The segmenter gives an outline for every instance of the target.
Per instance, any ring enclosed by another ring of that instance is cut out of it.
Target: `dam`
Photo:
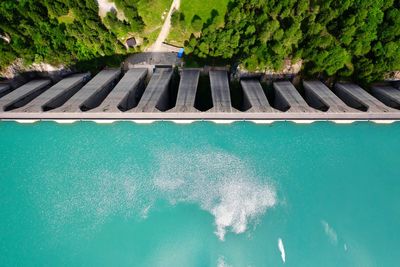
[[[320,81],[305,80],[298,86],[294,86],[291,81],[275,81],[267,90],[256,77],[239,80],[239,86],[233,87],[227,70],[212,70],[204,74],[201,69],[175,69],[168,67],[155,67],[152,73],[146,68],[132,68],[125,72],[118,68],[102,70],[92,78],[89,73],[72,74],[56,82],[46,78],[34,79],[14,88],[11,84],[4,83],[0,84],[0,119],[5,120],[147,120],[243,120],[265,121],[286,120],[304,121],[325,120],[345,121],[360,120],[392,121],[400,119],[400,90],[388,84],[372,86],[370,92],[354,83],[337,83],[330,88]],[[198,102],[210,102],[210,106],[205,110],[198,107]]]

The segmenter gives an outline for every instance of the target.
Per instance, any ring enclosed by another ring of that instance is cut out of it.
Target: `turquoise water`
[[[185,125],[163,122],[146,125],[138,125],[127,122],[103,125],[88,122],[64,125],[48,122],[25,125],[3,121],[0,125],[0,266],[400,266],[400,260],[400,138],[400,124],[382,125],[363,123],[340,125],[325,122],[308,125],[298,125],[291,123],[276,123],[269,126],[242,122],[229,125],[219,125],[203,122]]]

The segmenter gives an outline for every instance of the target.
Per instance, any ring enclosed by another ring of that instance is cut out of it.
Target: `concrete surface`
[[[84,83],[89,79],[90,75],[86,73],[84,74],[78,74],[72,75],[60,81],[34,99],[26,105],[15,110],[14,112],[41,112],[55,108],[59,107],[82,87]]]
[[[303,81],[303,84],[305,92],[305,96],[309,103],[315,108],[320,109],[328,113],[332,113],[361,112],[348,106],[327,87],[326,85],[319,81]]]
[[[213,70],[209,72],[210,82],[211,91],[213,104],[213,108],[207,112],[224,112],[229,113],[237,111],[232,107],[231,100],[229,85],[228,75],[226,71],[218,70]]]
[[[337,83],[335,86],[335,93],[348,105],[354,108],[365,111],[372,112],[382,113],[389,112],[396,112],[396,110],[389,107],[385,105],[367,92],[362,88],[355,84],[349,83]]]
[[[172,68],[156,68],[141,98],[137,107],[127,112],[156,112],[163,111],[168,108],[169,100],[169,95],[168,91],[173,72]]]
[[[0,98],[10,92],[11,92],[11,86],[7,84],[0,84]]]
[[[144,83],[147,73],[147,69],[139,69],[132,69],[128,70],[124,76],[112,90],[108,96],[104,99],[100,106],[90,111],[91,112],[119,112],[128,110],[136,106],[140,97],[143,92]]]
[[[398,109],[400,109],[400,90],[397,89],[391,86],[385,85],[381,86],[372,86],[371,92],[377,99],[381,101],[386,105],[393,108]]]
[[[200,70],[196,69],[186,69],[181,72],[181,76],[178,90],[177,99],[175,107],[170,111],[175,112],[194,112],[199,111],[194,107],[198,83],[200,74]]]
[[[301,113],[313,113],[318,111],[309,106],[291,82],[287,81],[283,81],[281,82],[277,82],[273,83],[275,91],[275,107],[281,110],[286,112]]]
[[[259,81],[253,79],[249,80],[241,80],[241,85],[243,90],[244,104],[246,112],[269,112],[273,113],[274,112],[278,112],[277,110],[273,109],[269,103],[267,98]]]
[[[137,107],[124,111],[117,107],[135,105],[134,100],[140,97],[140,84],[143,79],[145,70],[129,70],[121,80],[118,70],[106,70],[101,72],[79,90],[76,90],[82,85],[77,85],[84,75],[70,76],[50,88],[50,80],[33,80],[10,92],[0,99],[0,120],[14,120],[31,122],[37,120],[54,120],[59,121],[92,120],[103,122],[118,120],[132,120],[142,122],[148,122],[156,120],[173,120],[179,122],[184,122],[196,120],[214,120],[218,122],[227,122],[237,120],[253,120],[257,122],[268,122],[276,120],[289,120],[299,122],[310,122],[316,120],[333,120],[339,122],[350,122],[356,120],[372,120],[384,123],[400,120],[400,114],[399,110],[386,106],[383,102],[394,107],[398,107],[399,101],[399,95],[397,89],[373,87],[371,92],[381,100],[375,98],[361,88],[355,85],[350,86],[338,84],[333,94],[327,87],[317,84],[311,84],[305,81],[305,96],[310,104],[327,112],[320,111],[310,107],[290,82],[278,82],[274,84],[275,91],[274,104],[289,112],[282,112],[270,109],[269,102],[258,82],[242,82],[244,96],[242,101],[253,109],[249,112],[241,112],[232,108],[231,103],[227,71],[210,71],[210,78],[213,101],[216,108],[203,112],[193,109],[188,109],[194,104],[197,88],[197,71],[183,70],[176,103],[174,101],[176,90],[171,86],[173,75],[172,68],[156,68],[155,72],[143,94]],[[62,105],[52,110],[42,109],[46,105]],[[366,111],[354,110],[349,105],[364,109]],[[163,112],[175,104],[176,108]],[[118,86],[113,87],[119,81]]]
[[[49,111],[50,112],[59,112],[63,113],[68,112],[74,113],[75,112],[79,112],[91,109],[97,107],[101,102],[108,94],[112,88],[115,82],[118,78],[120,74],[120,69],[111,69],[107,70],[104,70],[99,73],[83,87],[60,107]]]
[[[34,80],[27,83],[7,94],[0,99],[0,111],[6,111],[18,108],[23,106],[39,95],[47,89],[51,82],[50,80],[44,79],[39,80]]]

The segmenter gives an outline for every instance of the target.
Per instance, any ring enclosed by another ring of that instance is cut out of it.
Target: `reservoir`
[[[243,122],[222,125],[201,121],[190,124],[177,124],[170,122],[157,122],[150,124],[138,124],[125,121],[105,125],[92,122],[79,122],[63,125],[47,121],[30,124],[2,121],[0,125],[0,266],[281,266],[397,266],[400,262],[398,250],[400,246],[400,122],[384,125],[367,122],[358,122],[346,125],[329,122],[317,122],[305,125],[288,122],[277,122],[265,125]]]

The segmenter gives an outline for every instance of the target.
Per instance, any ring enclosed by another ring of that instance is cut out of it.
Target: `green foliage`
[[[213,62],[241,62],[248,70],[281,69],[286,59],[303,60],[303,73],[313,75],[349,77],[365,82],[369,82],[380,79],[389,71],[400,70],[400,2],[393,0],[233,0],[206,1],[199,0],[182,0],[180,11],[175,11],[172,16],[173,29],[168,39],[178,46],[185,41],[186,53],[192,53],[191,59],[198,58]],[[7,66],[17,58],[22,58],[26,64],[41,61],[52,63],[72,64],[78,61],[91,62],[95,59],[109,60],[110,56],[118,54],[119,58],[128,52],[120,41],[129,34],[142,35],[144,45],[151,43],[157,36],[162,21],[161,14],[169,8],[172,0],[114,0],[118,10],[124,14],[109,11],[104,18],[99,18],[97,0],[2,0],[0,4],[0,34],[11,38],[10,44],[0,37],[0,68]]]
[[[178,26],[174,25],[173,26],[168,37],[167,42],[179,46],[183,46],[185,41],[188,41],[192,34],[198,36],[202,29],[204,24],[210,19],[214,17],[217,12],[218,18],[213,20],[214,26],[219,27],[223,26],[224,22],[224,17],[230,0],[213,0],[209,1],[199,0],[181,0],[179,11],[184,15],[184,21],[181,21]]]
[[[42,1],[28,0],[21,1],[3,0],[0,4],[0,34],[9,36],[11,40],[10,44],[0,38],[0,68],[4,68],[17,58],[22,58],[25,64],[43,61],[54,64],[71,64],[77,61],[85,61],[116,54],[124,54],[128,52],[118,38],[129,32],[138,32],[142,30],[144,25],[135,7],[136,0],[115,0],[117,7],[123,10],[126,20],[119,20],[114,12],[108,12],[103,22],[98,13],[98,6],[96,0],[46,0]]]
[[[171,25],[174,27],[184,27],[184,21],[185,17],[183,13],[178,11],[179,10],[176,10],[172,13],[171,18]]]
[[[203,23],[200,17],[196,15],[192,18],[191,25],[192,27],[195,32],[197,32],[201,31],[202,27],[203,27]]]
[[[213,17],[204,26],[199,37],[192,35],[185,45],[188,51],[200,58],[207,58],[212,57],[224,59],[229,59],[233,62],[240,61],[248,70],[263,69],[270,69],[281,70],[286,59],[298,60],[303,58],[303,70],[304,74],[346,77],[350,76],[363,82],[369,82],[381,79],[386,72],[400,69],[400,3],[392,0],[388,1],[378,0],[287,0],[283,1],[269,0],[234,0],[230,4],[222,27],[217,27]]]

